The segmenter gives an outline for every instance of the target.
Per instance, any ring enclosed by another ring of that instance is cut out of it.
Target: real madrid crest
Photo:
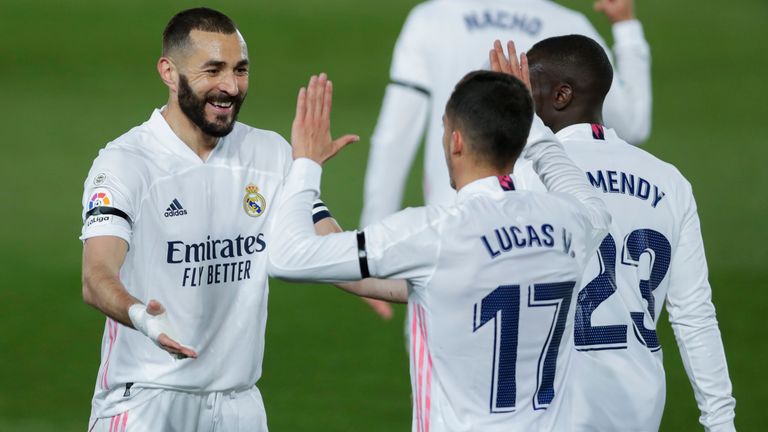
[[[245,189],[246,193],[243,200],[243,208],[248,215],[252,217],[258,217],[264,214],[266,210],[266,202],[264,197],[259,192],[259,188],[253,184],[249,184]]]

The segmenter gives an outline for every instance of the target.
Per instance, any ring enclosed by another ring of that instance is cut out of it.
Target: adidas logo
[[[187,210],[184,209],[181,204],[175,197],[163,215],[167,218],[169,217],[182,216],[187,214]]]

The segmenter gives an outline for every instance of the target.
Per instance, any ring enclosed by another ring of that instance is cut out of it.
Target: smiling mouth
[[[214,102],[210,101],[209,104],[216,108],[224,110],[229,109],[231,108],[233,104],[231,101],[225,102]]]

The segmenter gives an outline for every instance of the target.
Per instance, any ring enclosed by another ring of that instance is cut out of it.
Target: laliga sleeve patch
[[[93,226],[106,225],[112,223],[113,216],[108,214],[106,215],[100,214],[92,215],[87,218],[85,222],[85,228],[89,228]]]
[[[110,223],[114,221],[116,217],[123,218],[129,225],[133,224],[131,218],[125,212],[115,207],[111,192],[104,188],[97,188],[92,191],[88,202],[85,217],[86,219],[85,224],[87,228],[93,225],[101,225]]]
[[[97,207],[111,207],[113,204],[113,199],[111,193],[107,189],[101,188],[95,188],[92,192],[89,201],[87,205],[87,211],[91,212],[90,211]]]

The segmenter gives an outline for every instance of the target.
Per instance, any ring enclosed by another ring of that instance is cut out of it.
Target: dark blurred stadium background
[[[192,5],[186,2],[5,0],[0,8],[0,82],[4,84],[0,115],[1,134],[0,191],[3,208],[0,240],[0,431],[84,431],[99,360],[99,350],[104,318],[81,302],[80,288],[80,201],[83,180],[99,147],[145,119],[166,100],[166,90],[154,72],[163,26],[174,12]],[[737,425],[740,430],[767,430],[765,317],[768,298],[768,231],[764,222],[768,176],[765,132],[766,55],[768,4],[765,0],[743,0],[738,2],[638,1],[637,12],[644,25],[653,53],[654,127],[646,149],[679,167],[693,184],[703,225],[715,301],[737,400]],[[241,121],[289,136],[296,91],[310,74],[326,70],[335,81],[334,133],[359,133],[364,139],[326,167],[323,197],[344,227],[357,226],[368,147],[387,77],[392,48],[407,13],[417,1],[299,0],[241,2],[232,0],[208,4],[233,16],[249,43],[252,65],[250,95],[242,111]],[[326,286],[272,283],[263,380],[259,384],[266,402],[270,427],[273,431],[405,431],[411,426],[407,360],[402,339],[402,306],[391,323],[380,320],[358,300]],[[668,394],[662,431],[698,431],[698,412],[665,316],[659,325],[666,355]],[[609,41],[607,21],[591,11],[591,1],[561,1],[588,14]],[[420,166],[410,180],[406,204],[419,205]]]

